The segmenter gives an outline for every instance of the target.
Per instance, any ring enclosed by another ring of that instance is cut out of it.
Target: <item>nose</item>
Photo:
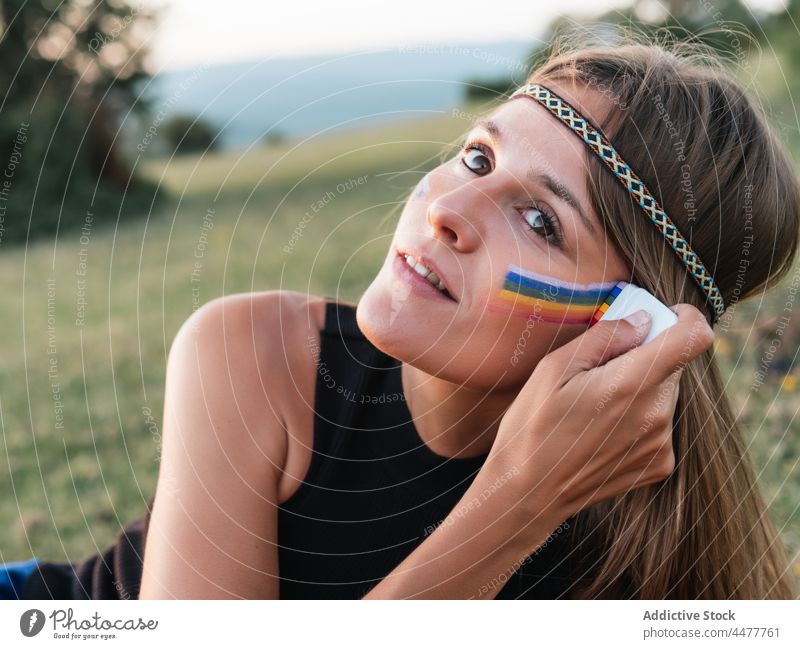
[[[427,219],[432,229],[434,236],[450,246],[462,252],[468,252],[475,249],[481,241],[480,220],[479,214],[482,208],[481,204],[486,202],[486,196],[482,196],[475,188],[467,184],[440,196],[430,202],[427,211]]]

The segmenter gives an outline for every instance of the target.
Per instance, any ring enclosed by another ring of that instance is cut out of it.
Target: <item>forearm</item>
[[[509,484],[491,491],[491,485],[497,485],[497,479],[488,478],[479,473],[468,490],[446,518],[413,552],[362,599],[494,599],[507,579],[565,518],[555,507],[541,507],[539,513],[533,514],[520,504],[520,499]]]

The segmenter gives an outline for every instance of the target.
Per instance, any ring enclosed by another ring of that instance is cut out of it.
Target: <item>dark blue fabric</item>
[[[18,599],[23,585],[30,575],[35,569],[39,562],[38,558],[32,558],[31,560],[15,562],[4,564],[0,564],[0,599]]]

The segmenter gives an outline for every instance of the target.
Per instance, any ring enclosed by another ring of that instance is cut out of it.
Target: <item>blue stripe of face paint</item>
[[[609,293],[613,286],[591,289],[575,289],[557,286],[523,275],[513,271],[508,271],[505,280],[504,287],[517,292],[531,291],[540,293],[547,299],[552,299],[556,301],[572,302],[579,301],[594,301],[601,302]]]

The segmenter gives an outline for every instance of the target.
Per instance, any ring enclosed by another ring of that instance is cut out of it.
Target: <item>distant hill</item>
[[[376,52],[362,52],[296,59],[279,59],[252,61],[207,68],[170,71],[157,75],[143,95],[155,98],[154,111],[162,109],[168,115],[187,113],[202,116],[220,130],[220,145],[224,148],[241,148],[261,139],[271,127],[284,136],[301,136],[336,127],[444,110],[461,103],[465,92],[465,80],[509,78],[521,83],[527,77],[526,56],[537,45],[535,41],[500,43],[402,47]]]

